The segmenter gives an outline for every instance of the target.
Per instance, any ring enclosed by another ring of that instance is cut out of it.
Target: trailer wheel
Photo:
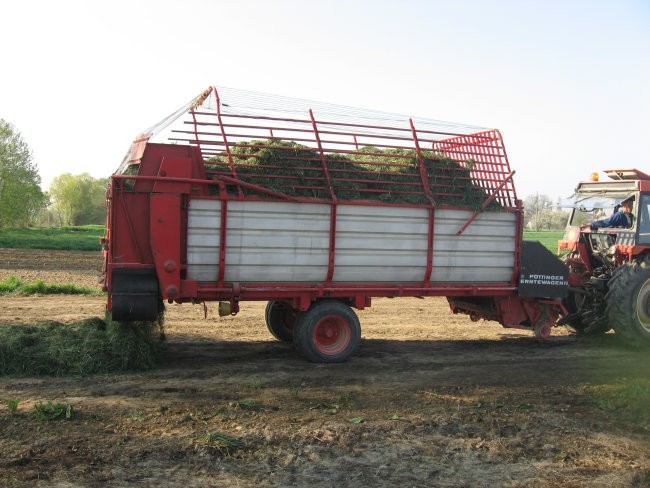
[[[609,290],[606,297],[607,301],[607,316],[618,337],[624,342],[637,347],[642,346],[650,346],[650,256],[646,256],[638,261],[626,264],[616,269],[609,283]]]
[[[535,324],[534,329],[534,333],[535,337],[539,340],[545,341],[545,340],[549,339],[552,333],[552,325],[544,321],[542,321]]]
[[[265,320],[268,329],[275,338],[283,342],[293,342],[293,330],[297,321],[300,317],[301,313],[286,303],[272,300],[268,302],[265,311]]]
[[[334,363],[346,361],[359,348],[361,333],[360,325],[357,315],[348,305],[336,300],[327,300],[315,303],[301,318],[294,329],[294,341],[298,349],[309,361],[321,363]]]

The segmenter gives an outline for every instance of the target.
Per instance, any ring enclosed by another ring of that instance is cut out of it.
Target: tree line
[[[8,122],[0,118],[0,228],[21,227],[36,225],[61,226],[72,225],[103,224],[105,220],[105,197],[107,178],[93,178],[87,173],[76,175],[66,173],[56,177],[46,193],[40,188],[41,180],[37,166],[26,143],[19,132]]]
[[[93,178],[87,173],[76,175],[65,173],[58,176],[53,180],[47,192],[42,191],[40,185],[41,181],[38,170],[27,145],[19,133],[11,124],[0,118],[0,228],[36,225],[58,226],[96,224],[103,224],[105,217],[105,195],[108,178]],[[547,195],[537,193],[526,197],[524,201],[525,226],[532,230],[555,230],[565,228],[568,214],[556,207]]]
[[[538,194],[530,195],[524,199],[524,224],[526,228],[534,231],[549,230],[563,230],[566,226],[569,214],[567,211],[563,211],[559,206],[554,204],[550,197],[544,194]]]

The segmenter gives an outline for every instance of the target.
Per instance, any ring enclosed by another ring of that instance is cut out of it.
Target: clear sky
[[[556,198],[569,196],[578,180],[587,178],[592,171],[634,167],[650,173],[650,0],[431,0],[427,1],[341,0],[212,0],[113,0],[109,2],[60,0],[18,0],[3,2],[0,18],[2,74],[0,78],[0,117],[13,124],[31,148],[45,190],[57,174],[89,172],[93,177],[107,177],[117,169],[133,137],[172,112],[211,85],[245,89],[495,128],[503,134],[520,199],[537,192]]]

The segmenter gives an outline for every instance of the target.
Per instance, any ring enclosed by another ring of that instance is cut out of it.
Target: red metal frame
[[[402,117],[400,122],[394,115],[369,112],[370,117],[346,107],[324,106],[322,117],[317,118],[315,110],[304,105],[305,118],[296,114],[296,100],[284,101],[291,106],[287,110],[280,104],[269,107],[266,98],[260,99],[264,107],[254,114],[249,104],[259,100],[244,97],[241,108],[237,110],[241,93],[218,90],[214,86],[207,91],[202,104],[194,104],[182,124],[191,126],[190,130],[174,129],[168,139],[172,142],[197,145],[204,160],[221,155],[226,156],[227,164],[223,171],[213,171],[211,175],[217,177],[226,171],[235,178],[240,164],[232,148],[273,149],[263,142],[269,140],[296,143],[314,150],[313,163],[318,162],[323,170],[322,177],[312,178],[312,183],[300,188],[321,190],[335,202],[340,199],[334,187],[336,182],[361,183],[368,180],[346,177],[344,170],[337,168],[335,162],[326,162],[325,157],[334,155],[347,156],[362,152],[368,156],[386,157],[385,150],[412,150],[417,155],[419,178],[399,184],[413,190],[393,190],[394,194],[418,195],[435,207],[436,194],[449,196],[448,192],[452,185],[439,182],[428,184],[422,149],[426,147],[458,163],[458,178],[468,170],[474,186],[483,190],[505,208],[515,208],[517,199],[505,150],[499,131],[438,123]],[[391,185],[390,171],[367,171],[375,186]],[[412,156],[405,154],[391,154],[392,162],[382,161],[383,166],[396,168],[408,166]],[[374,195],[384,192],[385,188],[363,188],[360,193],[372,199]],[[313,171],[314,165],[295,169]],[[290,183],[292,179],[285,175],[280,178]],[[306,157],[294,158],[310,164]],[[367,148],[377,148],[375,154]],[[273,174],[264,174],[268,178],[274,178]],[[258,157],[254,153],[245,158]]]
[[[317,298],[328,297],[344,299],[359,310],[371,305],[371,297],[434,296],[461,297],[493,297],[500,308],[501,322],[509,327],[531,319],[540,311],[517,296],[518,266],[522,243],[523,215],[521,203],[517,198],[505,149],[499,131],[403,118],[398,120],[388,114],[371,113],[369,118],[351,109],[327,106],[321,119],[310,107],[305,118],[276,106],[256,112],[249,107],[239,108],[213,86],[189,105],[182,123],[191,126],[191,130],[173,129],[168,138],[175,144],[151,143],[156,128],[135,141],[109,188],[104,287],[110,292],[112,271],[116,268],[156,268],[162,297],[179,302],[217,300],[229,301],[236,312],[239,300],[281,300],[291,303],[295,309],[306,310]],[[263,200],[330,203],[331,209],[328,275],[323,283],[300,284],[256,283],[225,283],[228,201],[233,200]],[[343,202],[352,205],[417,207],[428,209],[428,248],[425,274],[420,283],[345,284],[333,283],[335,255],[337,205]],[[454,179],[471,179],[471,186],[483,189],[485,197],[459,234],[494,200],[502,211],[516,214],[517,230],[513,276],[508,283],[432,283],[434,226],[437,208],[468,208],[454,202]],[[221,217],[218,276],[214,284],[186,280],[186,234],[187,204],[191,198],[213,198],[221,201]],[[296,151],[297,169],[320,174],[299,185],[287,174],[270,172],[264,177],[277,179],[278,185],[320,192],[319,198],[294,195],[242,180],[238,170],[252,154],[239,157],[233,148],[273,149],[278,142],[302,144]],[[399,203],[387,203],[372,198],[392,185],[394,173],[413,166],[414,154],[417,167],[415,172],[402,172],[397,193],[412,200]],[[432,182],[426,164],[437,153],[456,162],[456,166],[446,166],[447,173]],[[345,169],[345,157],[363,155],[365,165],[380,165],[379,170],[358,171],[351,177]],[[342,199],[336,184],[365,185],[359,199]],[[124,168],[137,168],[137,174],[124,174]]]

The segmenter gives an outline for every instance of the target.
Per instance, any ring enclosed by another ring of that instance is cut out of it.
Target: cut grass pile
[[[87,375],[91,374],[149,370],[159,363],[164,351],[161,341],[161,326],[155,322],[124,324],[116,322],[108,322],[96,317],[71,324],[65,324],[54,321],[45,321],[30,325],[0,324],[0,375],[41,376]]]
[[[26,283],[14,276],[10,276],[0,283],[0,295],[14,294],[19,295],[50,294],[81,295],[101,295],[104,293],[98,288],[92,288],[80,286],[73,284],[46,284],[41,280],[31,283]]]
[[[230,150],[236,177],[243,181],[292,196],[320,198],[331,198],[323,165],[327,166],[333,191],[338,199],[345,200],[366,199],[389,203],[430,204],[423,186],[419,166],[418,156],[414,150],[398,149],[385,150],[370,146],[348,154],[325,154],[322,160],[318,151],[300,144],[272,139],[237,144]],[[488,198],[488,194],[472,180],[470,172],[471,162],[465,167],[442,155],[431,151],[422,151],[423,164],[434,203],[464,207],[477,208]],[[223,153],[211,158],[206,167],[211,174],[233,176],[228,155]],[[230,192],[240,191],[233,185],[227,187]],[[498,202],[493,201],[489,207],[499,208]],[[245,188],[241,188],[244,194],[252,192]]]
[[[99,239],[104,235],[104,226],[100,225],[85,225],[87,226],[28,228],[4,229],[0,230],[0,248],[15,248],[38,249],[94,251],[100,251]]]

